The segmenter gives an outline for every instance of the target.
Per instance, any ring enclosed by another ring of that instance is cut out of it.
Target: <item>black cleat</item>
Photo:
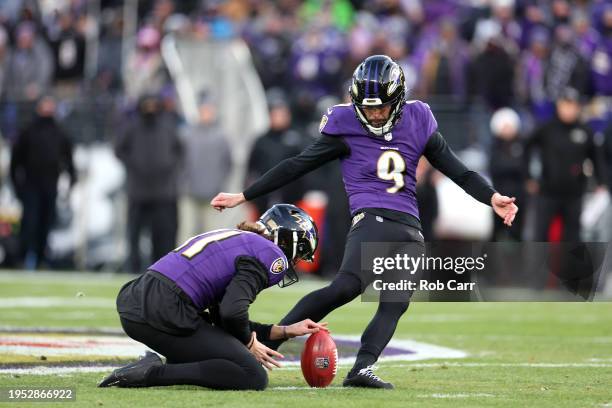
[[[343,387],[358,387],[369,388],[392,389],[394,388],[393,384],[384,381],[373,373],[374,366],[371,365],[361,369],[356,373],[349,373],[343,382]]]
[[[128,388],[135,387],[145,387],[147,375],[151,368],[161,366],[163,365],[161,358],[155,353],[147,351],[139,360],[135,362],[114,370],[111,374],[102,380],[98,385],[98,387],[110,387],[115,386]]]

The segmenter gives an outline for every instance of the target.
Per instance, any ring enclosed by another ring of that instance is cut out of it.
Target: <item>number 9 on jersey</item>
[[[393,181],[394,185],[386,189],[387,192],[394,194],[401,190],[405,186],[404,177],[404,173],[406,169],[406,164],[400,153],[394,150],[388,150],[383,152],[379,158],[377,164],[377,175],[380,179],[388,181]]]

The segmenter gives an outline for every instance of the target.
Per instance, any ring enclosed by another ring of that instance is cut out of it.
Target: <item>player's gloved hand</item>
[[[243,193],[234,194],[230,193],[225,193],[221,192],[214,197],[211,201],[211,205],[218,211],[222,211],[226,208],[232,208],[237,206],[241,204],[246,201]]]
[[[252,337],[250,342],[247,346],[249,350],[260,363],[266,368],[271,370],[275,367],[282,367],[280,363],[275,360],[274,357],[280,358],[284,358],[283,355],[267,347],[258,341],[255,332],[252,332]]]
[[[511,226],[513,222],[518,211],[518,207],[514,203],[516,199],[515,197],[504,196],[498,193],[494,193],[491,199],[491,204],[496,214],[500,216],[504,221],[504,225]]]
[[[309,319],[304,320],[293,324],[286,327],[285,333],[287,338],[292,338],[298,336],[319,332],[317,331],[322,330],[327,330],[327,322],[317,323]]]

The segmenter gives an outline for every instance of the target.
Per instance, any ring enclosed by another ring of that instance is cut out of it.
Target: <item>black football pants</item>
[[[580,242],[580,218],[582,210],[582,196],[560,196],[558,197],[544,194],[538,197],[536,215],[536,241],[548,242],[548,233],[551,223],[556,215],[561,215],[563,222],[562,242]]]
[[[347,238],[342,265],[337,275],[328,286],[311,293],[302,298],[284,318],[280,321],[279,325],[287,325],[295,323],[307,318],[318,321],[337,308],[351,301],[361,294],[372,281],[374,277],[363,271],[361,267],[361,242],[416,242],[423,243],[422,234],[415,228],[366,213],[364,218],[355,224],[350,230]],[[375,362],[394,334],[398,321],[407,309],[409,305],[409,294],[402,300],[395,298],[391,301],[380,301],[376,313],[361,336],[361,345],[353,370],[357,370]],[[274,348],[278,348],[283,341],[273,341],[265,343]]]
[[[140,247],[140,241],[141,233],[145,230],[149,230],[151,237],[151,260],[158,260],[176,247],[176,236],[178,225],[178,213],[176,200],[159,200],[141,201],[130,199],[128,202],[128,218],[127,223],[129,247],[129,255],[127,268],[133,273],[139,273],[142,269],[142,263]],[[145,262],[148,266],[152,261],[145,260]]]
[[[146,382],[148,386],[189,385],[195,385],[215,389],[250,390],[262,390],[266,388],[268,379],[266,371],[245,346],[232,336],[219,328],[213,326],[203,320],[197,330],[186,336],[172,335],[152,327],[145,323],[140,323],[121,318],[121,323],[125,332],[133,339],[146,345],[158,353],[166,357],[167,361],[163,366],[153,368],[149,374]]]
[[[26,261],[26,267],[38,267],[41,263],[45,261],[45,252],[47,245],[48,236],[55,219],[56,211],[56,202],[57,192],[53,189],[38,188],[34,186],[27,186],[21,193],[21,197],[23,208],[23,213],[21,222],[20,241],[22,251],[24,256],[28,256],[35,255],[36,265],[27,265],[27,258]]]

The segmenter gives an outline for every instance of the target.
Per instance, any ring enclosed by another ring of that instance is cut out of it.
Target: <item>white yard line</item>
[[[470,368],[490,367],[513,368],[521,367],[528,368],[612,368],[612,364],[576,363],[482,363],[443,362],[439,363],[417,363],[395,364],[382,364],[380,369],[391,368],[439,368],[443,366],[447,367]],[[0,375],[51,375],[75,373],[84,373],[109,372],[118,367],[112,364],[111,366],[72,366],[68,367],[54,366],[40,366],[24,368],[0,368]],[[281,371],[288,370],[300,370],[299,364],[280,369]],[[278,387],[274,389],[294,389],[290,387]],[[340,364],[345,368],[351,366],[346,364]],[[295,387],[295,389],[303,389],[309,387]],[[464,394],[470,397],[478,395],[472,394]],[[433,397],[431,394],[425,397]],[[447,398],[454,398],[450,396]]]
[[[418,363],[408,362],[404,364],[386,364],[385,361],[381,361],[381,368],[443,368],[441,367],[450,368],[473,368],[488,367],[511,368],[612,368],[612,364],[600,363],[488,363],[452,362]],[[300,369],[300,367],[287,366],[282,369],[295,370]],[[349,367],[352,365],[345,362],[340,362],[339,365],[345,367]]]
[[[72,298],[68,297],[6,297],[0,298],[0,308],[38,308],[61,307],[81,307],[104,308],[113,308],[115,304],[115,300],[111,298],[95,297],[75,297]]]
[[[125,336],[104,336],[83,334],[74,336],[46,334],[41,335],[31,334],[8,333],[0,334],[0,353],[4,354],[62,356],[88,355],[105,356],[137,357],[146,349],[144,345]],[[468,354],[464,351],[411,340],[393,340],[389,343],[389,347],[395,349],[396,354],[382,357],[380,361],[405,361],[426,360],[434,358],[445,359],[465,358]],[[349,342],[359,343],[360,336],[352,335],[335,335],[334,337],[338,343]],[[339,359],[339,364],[351,364],[354,360],[354,356]],[[288,364],[299,365],[299,360]]]
[[[306,390],[336,390],[345,389],[346,391],[346,388],[341,386],[330,386],[322,388],[311,387],[307,386],[278,386],[276,387],[271,387],[268,389],[273,390],[285,391]]]
[[[37,366],[36,367],[0,369],[0,375],[57,375],[73,373],[85,373],[110,372],[119,366],[81,366],[59,367]]]
[[[425,394],[417,395],[417,397],[422,398],[436,398],[443,399],[464,398],[474,398],[491,397],[495,397],[495,395],[486,393],[455,393],[457,394],[449,393],[436,393],[432,394]]]
[[[122,281],[127,281],[137,277],[136,275],[120,274],[105,272],[100,273],[90,272],[70,272],[44,271],[28,272],[30,271],[8,272],[5,270],[0,270],[0,282],[9,282],[22,283],[25,281],[36,281],[36,283],[43,283],[60,284],[64,283],[73,284],[82,284],[92,286],[96,286],[102,284],[115,285]]]

